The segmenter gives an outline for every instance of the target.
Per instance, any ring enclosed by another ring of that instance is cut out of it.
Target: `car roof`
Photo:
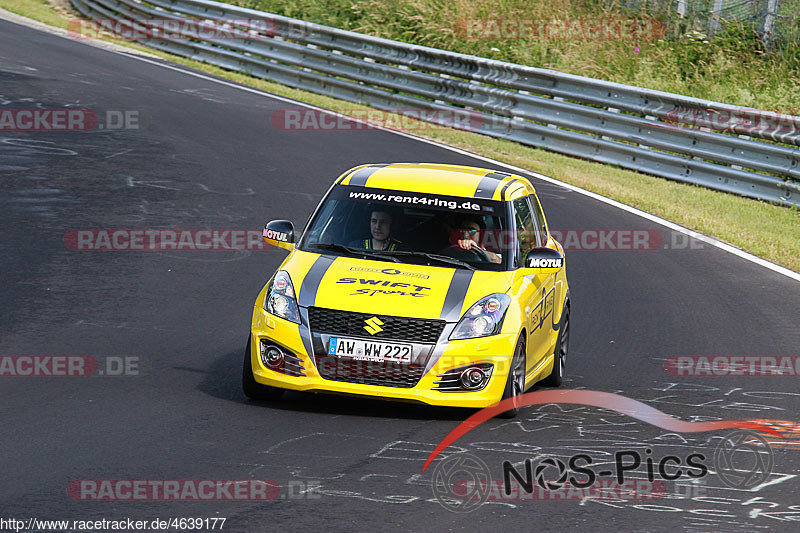
[[[434,194],[470,198],[477,198],[509,201],[536,192],[528,179],[501,171],[467,166],[431,163],[390,163],[388,164],[366,164],[355,167],[342,174],[337,180],[336,185],[352,186]]]

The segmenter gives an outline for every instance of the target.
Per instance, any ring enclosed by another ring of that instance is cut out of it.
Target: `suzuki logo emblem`
[[[372,318],[365,320],[366,326],[363,326],[365,330],[372,335],[374,335],[384,330],[380,326],[384,324],[380,319],[376,317],[372,317]]]

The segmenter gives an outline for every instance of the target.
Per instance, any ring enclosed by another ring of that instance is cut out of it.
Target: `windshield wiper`
[[[309,248],[313,248],[344,253],[352,256],[361,257],[370,257],[380,259],[387,259],[396,262],[400,262],[399,258],[381,255],[378,253],[366,250],[352,248],[347,246],[331,243],[316,243],[308,245]]]
[[[408,257],[424,258],[430,261],[437,262],[441,264],[453,265],[469,269],[470,270],[475,270],[475,268],[466,262],[447,256],[422,252],[398,251],[392,251],[390,252],[372,252],[376,255],[391,257],[393,256]]]

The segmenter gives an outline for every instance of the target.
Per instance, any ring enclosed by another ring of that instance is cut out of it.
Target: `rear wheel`
[[[285,390],[261,384],[256,382],[252,371],[251,350],[251,336],[248,336],[248,341],[244,356],[242,380],[242,386],[244,394],[249,398],[254,400],[269,401],[278,401],[282,396]]]
[[[509,372],[507,381],[502,400],[518,397],[524,393],[525,387],[526,359],[526,348],[524,338],[520,338],[516,347]],[[496,416],[498,418],[514,418],[517,414],[519,410],[516,406]]]
[[[558,387],[562,384],[568,352],[570,327],[570,307],[568,302],[563,312],[557,340],[554,352],[554,362],[551,374],[540,383],[544,386],[551,387]]]

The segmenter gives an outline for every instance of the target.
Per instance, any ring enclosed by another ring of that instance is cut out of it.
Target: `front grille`
[[[424,366],[420,365],[392,362],[381,362],[353,360],[349,358],[339,358],[335,356],[323,355],[315,355],[317,369],[322,378],[337,381],[361,384],[405,388],[413,388],[423,376]]]
[[[285,354],[285,360],[283,370],[284,373],[288,375],[297,377],[302,376],[306,376],[302,362],[296,355],[289,353]]]
[[[308,308],[311,332],[384,339],[403,340],[418,343],[436,343],[445,325],[445,321],[441,320],[418,319],[342,311],[316,307]],[[382,331],[376,333],[372,335],[365,330],[366,320],[376,316],[380,319]]]

